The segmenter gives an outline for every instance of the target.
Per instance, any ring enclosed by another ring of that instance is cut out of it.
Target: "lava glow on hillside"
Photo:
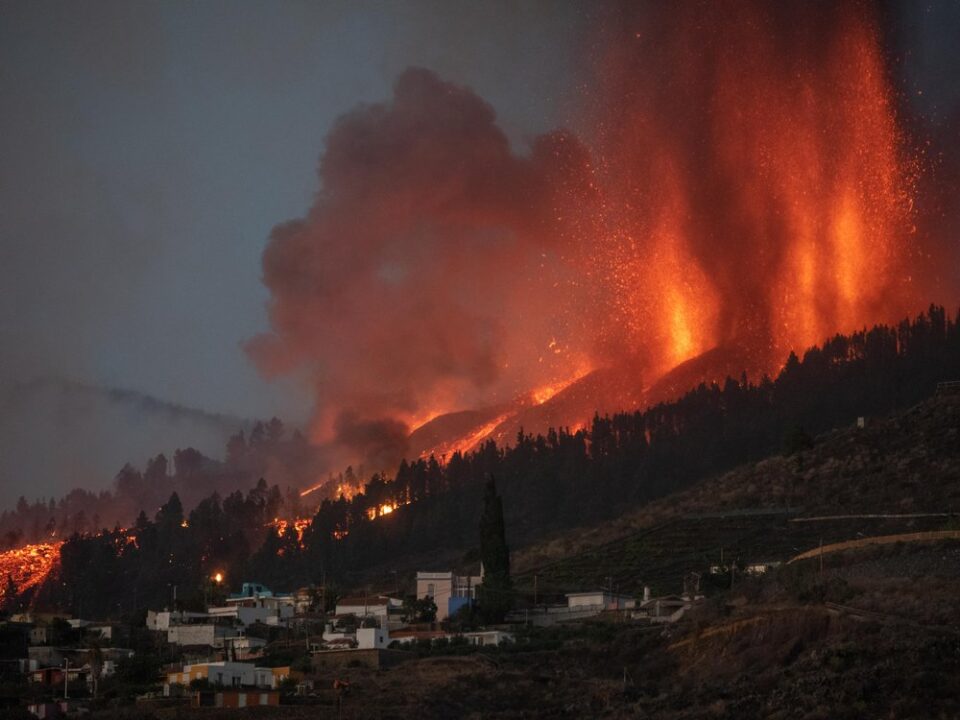
[[[279,537],[285,536],[288,530],[292,528],[296,535],[297,541],[302,544],[304,533],[309,527],[311,523],[310,518],[297,518],[290,520],[281,518],[277,518],[269,525],[275,529]]]
[[[511,440],[518,428],[533,432],[581,423],[595,411],[610,412],[661,399],[646,392],[679,366],[691,383],[778,371],[790,351],[800,352],[832,335],[911,315],[944,292],[923,275],[934,253],[915,232],[913,203],[919,164],[900,123],[877,18],[869,3],[777,3],[749,0],[734,5],[688,2],[602,10],[585,64],[593,74],[577,88],[586,109],[570,119],[575,132],[557,131],[533,140],[529,155],[515,155],[490,106],[470,90],[445,82],[427,70],[410,69],[397,80],[392,99],[345,114],[330,133],[321,163],[323,190],[305,218],[277,226],[264,256],[264,279],[271,292],[271,333],[252,341],[249,350],[266,373],[309,372],[317,389],[313,440],[332,449],[331,470],[350,462],[389,472],[398,458],[470,450],[487,438]]]
[[[18,595],[42,584],[58,564],[63,540],[57,542],[33,544],[0,553],[0,603],[4,602],[8,584],[8,579],[12,581]]]

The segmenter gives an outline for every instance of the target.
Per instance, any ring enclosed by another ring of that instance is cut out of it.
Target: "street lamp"
[[[209,599],[209,591],[213,585],[219,587],[222,583],[224,579],[224,574],[220,571],[218,571],[210,577],[210,584],[204,584],[204,606],[208,605]]]

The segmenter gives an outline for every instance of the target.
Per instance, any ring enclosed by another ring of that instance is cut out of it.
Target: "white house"
[[[572,593],[566,594],[569,609],[576,610],[596,609],[598,612],[604,610],[616,610],[631,609],[637,606],[634,596],[614,593],[607,591],[599,590],[597,591]]]
[[[417,599],[432,598],[437,607],[437,620],[442,621],[470,602],[476,599],[478,586],[482,585],[483,577],[483,569],[481,565],[481,572],[479,576],[459,576],[450,571],[442,572],[418,572],[416,576],[417,589],[416,593]]]
[[[171,626],[190,623],[200,623],[208,620],[208,613],[203,613],[180,611],[157,611],[149,610],[147,614],[146,625],[148,629],[156,631],[167,631]]]
[[[391,641],[389,634],[389,630],[385,627],[361,627],[356,630],[356,639],[358,649],[380,649],[388,647]]]
[[[102,640],[112,640],[113,638],[115,626],[108,623],[101,624],[93,624],[87,627],[88,632],[97,634]]]
[[[466,632],[461,634],[470,644],[480,646],[497,646],[505,642],[514,642],[515,639],[513,634],[499,630],[486,630],[488,631]]]
[[[322,640],[325,645],[335,645],[340,646],[351,645],[355,642],[356,637],[354,632],[348,632],[332,623],[328,623],[325,628],[322,634]]]
[[[183,666],[181,671],[168,673],[163,694],[170,696],[172,686],[188,686],[194,680],[206,680],[212,685],[229,688],[252,687],[275,689],[292,674],[290,666],[273,668],[257,667],[249,663],[223,661],[217,662],[188,664]]]
[[[180,672],[168,673],[164,693],[169,696],[169,686],[174,685],[188,686],[192,681],[205,679],[214,685],[226,687],[235,687],[252,686],[256,684],[256,669],[253,664],[232,662],[215,662],[184,665]]]
[[[254,669],[255,679],[255,685],[259,688],[265,688],[276,689],[285,680],[290,677],[291,671],[289,666],[277,667],[272,668],[258,667]]]
[[[334,614],[341,615],[355,614],[358,618],[367,617],[374,617],[386,620],[391,609],[399,609],[403,606],[400,600],[383,596],[359,596],[343,598],[337,602]]]
[[[234,629],[222,624],[207,623],[199,624],[173,625],[167,631],[167,640],[170,644],[186,646],[207,646],[217,648],[224,647],[226,639],[234,637],[238,634]]]
[[[763,575],[777,568],[781,565],[781,561],[764,561],[760,562],[754,562],[747,564],[744,570],[745,574],[756,576]]]
[[[220,620],[234,623],[244,627],[257,623],[278,626],[283,624],[292,617],[294,609],[293,605],[262,605],[248,606],[235,604],[221,607],[208,607],[208,614],[213,621]]]
[[[234,608],[263,608],[270,609],[287,617],[291,617],[295,613],[296,605],[296,601],[292,595],[270,595],[266,596],[242,597],[231,597],[226,599],[226,606]]]
[[[261,583],[251,582],[244,582],[241,587],[241,592],[236,594],[232,594],[227,598],[227,602],[232,602],[252,598],[274,597],[274,593],[268,588]]]

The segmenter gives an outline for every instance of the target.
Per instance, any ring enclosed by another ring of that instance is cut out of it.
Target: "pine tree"
[[[513,588],[510,573],[509,551],[506,541],[501,497],[497,493],[494,477],[491,476],[486,485],[484,495],[484,505],[480,523],[480,552],[483,565],[484,577],[480,590],[480,613],[486,623],[501,622],[512,607],[513,599]]]

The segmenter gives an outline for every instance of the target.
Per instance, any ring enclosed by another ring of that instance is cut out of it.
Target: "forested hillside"
[[[519,435],[514,445],[503,449],[489,442],[470,454],[403,462],[392,479],[376,475],[357,496],[324,501],[307,528],[270,524],[285,513],[283,493],[262,483],[247,495],[210,496],[185,517],[178,497],[168,502],[152,520],[143,514],[131,530],[109,532],[97,537],[74,537],[64,546],[62,572],[73,598],[58,597],[55,583],[47,584],[48,600],[69,603],[84,597],[84,610],[103,612],[165,602],[172,584],[199,594],[211,571],[225,568],[234,582],[253,577],[274,586],[288,588],[324,580],[346,586],[360,582],[373,566],[387,567],[419,554],[452,559],[476,547],[483,478],[494,475],[504,502],[508,538],[514,549],[566,528],[600,522],[746,462],[806,446],[811,437],[826,430],[907,407],[932,394],[938,382],[960,377],[960,324],[936,306],[917,320],[834,338],[800,358],[791,355],[778,377],[750,384],[744,378],[696,388],[677,401],[635,412],[595,418],[583,431],[552,430],[544,436]]]

